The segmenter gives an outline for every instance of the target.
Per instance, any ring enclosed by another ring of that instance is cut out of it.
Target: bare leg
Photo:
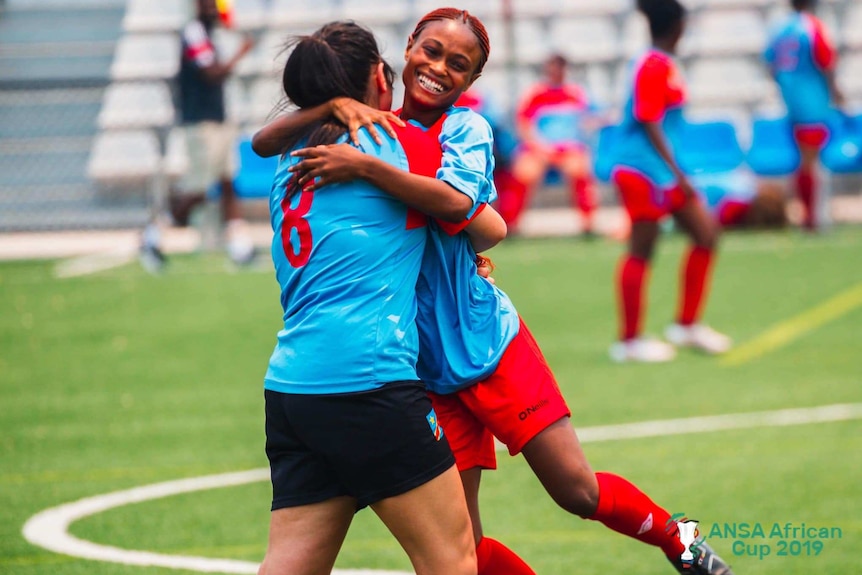
[[[477,575],[475,544],[463,488],[455,466],[426,483],[406,493],[377,502],[371,506],[402,546],[410,558],[417,575]]]
[[[673,213],[675,220],[680,227],[689,237],[694,245],[711,250],[715,249],[719,234],[719,228],[713,217],[711,217],[704,207],[702,203],[698,201],[688,200],[682,208]]]
[[[327,575],[331,572],[337,555],[342,545],[356,508],[356,500],[349,497],[337,497],[321,503],[275,510],[271,515],[269,541],[266,556],[258,571],[258,575]]]
[[[541,432],[523,447],[522,454],[548,493],[559,506],[570,513],[586,518],[592,516],[598,507],[599,490],[595,475],[588,462],[569,418],[565,417],[557,421]]]
[[[477,545],[483,536],[479,505],[479,492],[482,470],[479,466],[459,472],[461,479],[472,526],[474,540]]]
[[[228,222],[242,218],[240,205],[235,193],[231,179],[223,179],[220,181],[221,189],[221,194],[220,199],[221,203],[222,215],[224,222]]]
[[[580,211],[584,233],[591,234],[593,230],[593,216],[597,203],[596,195],[592,172],[590,154],[586,149],[572,149],[563,154],[559,162],[560,169],[570,189],[572,205]]]

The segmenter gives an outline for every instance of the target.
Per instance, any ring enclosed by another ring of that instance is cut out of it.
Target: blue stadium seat
[[[757,174],[763,176],[781,176],[796,172],[800,159],[798,151],[792,135],[792,129],[790,123],[786,117],[778,118],[755,118],[752,125],[752,143],[747,155],[747,161],[752,170]]]
[[[263,158],[257,155],[252,149],[250,139],[243,139],[238,143],[239,167],[233,183],[237,197],[244,199],[269,198],[274,175],[279,161],[278,156]]]
[[[842,116],[833,124],[831,138],[821,153],[821,160],[826,168],[832,173],[842,174],[862,173],[862,115],[852,116]]]
[[[687,122],[683,136],[684,145],[675,150],[680,167],[685,172],[690,174],[723,172],[735,170],[743,163],[745,158],[737,139],[736,130],[732,123],[725,121],[711,121],[707,122]]]

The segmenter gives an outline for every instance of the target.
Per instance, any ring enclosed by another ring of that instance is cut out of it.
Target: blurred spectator
[[[544,71],[545,79],[534,86],[524,96],[516,112],[516,127],[519,145],[514,155],[512,173],[515,179],[523,185],[528,198],[547,175],[551,168],[556,168],[570,189],[572,202],[581,212],[584,233],[591,233],[596,200],[589,148],[586,142],[584,121],[593,110],[584,90],[576,84],[567,82],[565,77],[567,62],[564,56],[555,53],[545,62]],[[522,203],[522,207],[529,203],[526,198]]]
[[[171,213],[177,225],[187,225],[191,211],[206,201],[207,191],[216,184],[220,192],[221,216],[226,226],[225,235],[228,254],[235,263],[246,263],[253,258],[254,249],[232,185],[235,169],[235,147],[238,136],[238,127],[226,119],[224,93],[224,84],[238,62],[254,46],[251,38],[245,38],[237,52],[227,62],[220,59],[211,38],[211,32],[221,17],[216,0],[197,0],[197,17],[185,26],[182,32],[182,59],[178,82],[179,110],[188,149],[189,170],[177,185],[170,198]]]
[[[793,127],[794,137],[800,152],[801,160],[796,176],[796,185],[798,197],[803,206],[803,225],[810,230],[815,230],[818,224],[816,213],[818,185],[817,176],[820,152],[830,137],[830,123],[837,116],[833,104],[840,108],[844,103],[843,96],[836,84],[835,75],[837,52],[827,35],[823,24],[813,13],[817,0],[790,0],[794,11],[771,35],[764,56],[772,75],[779,87]]]
[[[498,200],[494,206],[506,222],[511,234],[523,209],[526,196],[525,188],[520,182],[514,179],[511,170],[511,161],[513,152],[517,144],[516,139],[509,124],[505,120],[503,114],[493,105],[492,100],[473,87],[467,91],[457,100],[455,105],[467,107],[483,116],[491,126],[494,137],[494,156],[495,162],[494,181],[498,194]]]

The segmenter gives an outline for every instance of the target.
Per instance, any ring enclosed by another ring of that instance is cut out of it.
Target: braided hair
[[[481,51],[481,58],[474,72],[474,76],[481,73],[487,61],[490,54],[490,41],[487,31],[482,23],[478,18],[467,11],[455,8],[448,7],[436,9],[423,16],[414,29],[410,37],[414,42],[427,25],[436,21],[451,20],[460,21],[469,26],[471,30],[476,37]]]

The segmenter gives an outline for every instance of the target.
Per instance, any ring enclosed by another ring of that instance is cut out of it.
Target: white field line
[[[269,470],[265,468],[165,482],[87,498],[42,511],[29,519],[22,529],[26,540],[35,545],[57,553],[88,559],[129,565],[162,567],[212,573],[245,574],[253,575],[257,573],[258,563],[235,560],[173,555],[125,549],[94,543],[76,538],[67,531],[70,524],[80,519],[121,506],[195,491],[241,485],[269,479]],[[677,419],[583,428],[578,433],[582,442],[595,442],[765,427],[776,427],[862,419],[862,404],[838,404],[827,406]],[[410,575],[402,571],[361,570],[335,570],[332,575]]]
[[[135,260],[137,256],[137,250],[121,249],[115,251],[78,256],[59,261],[54,268],[54,276],[61,279],[88,275],[122,266]]]
[[[821,407],[790,409],[663,420],[659,420],[617,425],[588,427],[578,430],[578,435],[581,442],[594,442],[711,432],[766,427],[776,427],[862,419],[862,404],[837,404]]]

